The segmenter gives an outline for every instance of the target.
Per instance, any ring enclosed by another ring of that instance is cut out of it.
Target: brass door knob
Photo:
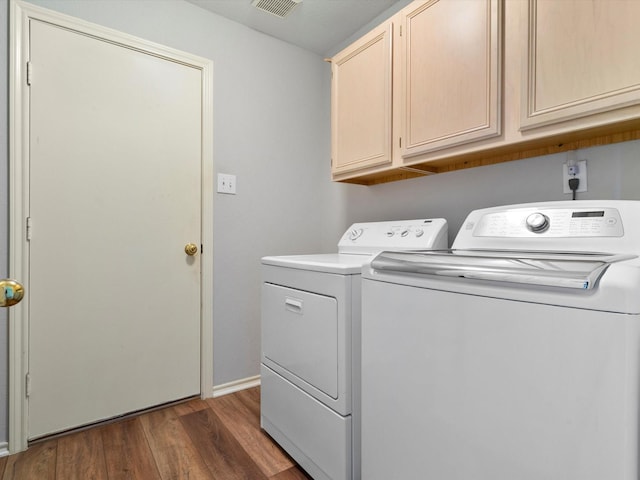
[[[20,302],[24,295],[24,289],[22,285],[16,281],[9,279],[2,279],[0,282],[0,307],[10,307]]]
[[[192,243],[189,243],[185,245],[185,253],[190,256],[194,256],[198,251],[198,246]]]

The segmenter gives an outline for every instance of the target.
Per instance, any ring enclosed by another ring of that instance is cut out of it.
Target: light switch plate
[[[225,174],[219,173],[217,176],[217,192],[225,194],[236,194],[236,176],[231,174]]]

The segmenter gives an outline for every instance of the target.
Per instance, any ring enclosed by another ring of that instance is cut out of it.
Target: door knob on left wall
[[[20,302],[24,295],[24,289],[22,285],[18,282],[14,280],[10,279],[2,279],[0,282],[0,307],[10,307]]]
[[[187,243],[189,244],[185,245],[185,253],[190,256],[194,256],[198,251],[199,250],[198,246],[192,243]]]

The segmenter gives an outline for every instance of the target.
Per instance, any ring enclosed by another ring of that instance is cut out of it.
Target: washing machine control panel
[[[621,237],[625,234],[619,211],[614,208],[537,208],[521,208],[489,213],[482,216],[477,224],[471,225],[474,237],[503,237],[507,238],[539,236],[550,237]]]
[[[446,220],[441,218],[423,219],[380,222],[358,223],[351,226],[342,237],[338,245],[339,253],[368,254],[376,253],[383,250],[391,250],[395,249],[403,250],[438,249],[448,249],[448,232]]]

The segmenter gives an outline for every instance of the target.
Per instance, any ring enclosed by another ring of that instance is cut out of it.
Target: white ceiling
[[[304,0],[289,13],[284,19],[253,7],[250,0],[186,0],[191,3],[256,30],[324,56],[332,55],[341,44],[359,30],[387,10],[389,16],[408,4],[411,0]]]

